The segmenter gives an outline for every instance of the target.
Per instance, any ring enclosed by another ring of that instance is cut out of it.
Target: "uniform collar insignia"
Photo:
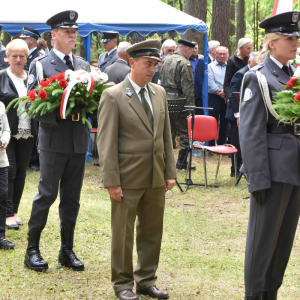
[[[156,94],[154,90],[150,85],[149,87],[153,95],[157,95]]]
[[[131,98],[133,94],[132,90],[130,88],[126,88],[126,95],[130,97]]]
[[[30,60],[32,57],[32,55],[30,55],[29,58]]]

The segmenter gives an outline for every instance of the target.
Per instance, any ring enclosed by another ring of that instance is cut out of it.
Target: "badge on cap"
[[[299,15],[299,14],[295,12],[295,13],[292,14],[292,22],[296,23],[297,21],[298,23]]]
[[[130,97],[132,97],[133,93],[130,88],[126,88],[126,95]]]
[[[251,89],[247,88],[244,93],[244,101],[247,101],[251,99],[252,97],[252,93]]]
[[[8,57],[4,57],[3,59],[5,63],[8,63]]]
[[[156,94],[153,88],[150,86],[150,89],[153,95],[155,95]]]
[[[73,21],[75,18],[75,11],[70,11],[69,16],[71,21]],[[297,18],[297,20],[298,20],[298,19]]]
[[[33,74],[30,74],[28,81],[28,84],[32,84],[33,83],[35,78]]]

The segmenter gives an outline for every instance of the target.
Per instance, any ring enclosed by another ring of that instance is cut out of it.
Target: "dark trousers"
[[[40,176],[38,188],[38,192],[33,201],[31,215],[29,222],[29,231],[42,231],[46,225],[49,211],[50,208],[56,199],[58,194],[58,190],[60,187],[60,203],[59,207],[60,225],[61,228],[67,230],[74,230],[80,205],[79,203],[85,168],[86,153],[77,154],[73,153],[68,154],[51,152],[40,150]]]
[[[163,229],[163,222],[165,203],[165,192],[163,186],[158,188],[139,189],[131,190],[123,189],[123,197],[121,202],[115,200],[111,198],[112,207],[111,212],[112,240],[111,256],[112,282],[113,287],[116,293],[126,289],[133,289],[134,281],[136,282],[136,288],[142,290],[146,289],[155,284],[156,278],[156,271],[158,267],[161,245]],[[137,218],[136,227],[136,245],[138,261],[134,272],[133,269],[133,258],[134,230],[136,218]]]
[[[5,237],[5,232],[6,216],[7,202],[8,182],[8,167],[3,167],[1,168],[0,169],[0,238]]]
[[[14,212],[17,214],[25,183],[27,169],[29,162],[34,141],[33,137],[26,139],[17,139],[12,136],[7,148],[7,156],[9,161],[8,174],[8,188],[7,207],[7,211],[6,216],[9,217],[14,216]]]
[[[40,167],[39,166],[39,154],[37,150],[37,136],[34,137],[34,142],[31,155],[29,165],[29,167],[34,166]]]
[[[195,106],[198,107],[203,107],[203,100],[201,99],[195,99]],[[195,112],[196,115],[204,115],[204,110],[200,109],[196,109]]]
[[[176,124],[171,125],[171,132],[173,144],[173,149],[174,147],[175,149],[174,144],[176,145],[176,138],[177,132],[180,136],[180,149],[188,149],[189,145],[188,131],[187,124],[187,118],[189,114],[189,112],[182,112]]]
[[[217,95],[212,95],[210,94],[208,99],[209,107],[213,107],[213,110],[209,110],[209,115],[214,117],[217,121],[219,125],[219,134],[218,145],[222,145],[225,144],[226,140],[227,123],[227,119],[225,118],[227,106],[224,99]],[[214,146],[215,145],[215,141],[213,140],[208,142],[210,146]]]
[[[237,122],[230,120],[231,128],[231,144],[239,151],[236,153],[237,161],[237,171],[238,171],[241,165],[241,160],[242,156],[241,155],[241,151],[239,139],[239,131],[237,126]],[[231,157],[232,163],[232,170],[234,170],[234,156],[232,153]]]
[[[284,274],[290,255],[297,226],[299,218],[300,208],[300,188],[287,184],[272,181],[271,185],[271,189],[268,190],[266,204],[262,205],[258,205],[252,194],[250,200],[250,212],[247,237],[244,272],[246,295],[252,296],[257,295],[265,291],[276,291],[281,286]]]

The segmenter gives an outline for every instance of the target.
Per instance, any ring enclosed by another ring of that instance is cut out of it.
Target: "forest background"
[[[171,6],[203,21],[208,25],[208,40],[218,40],[224,46],[228,47],[231,56],[237,48],[237,43],[240,38],[245,37],[252,38],[254,47],[253,50],[257,51],[264,38],[264,31],[259,28],[258,24],[263,20],[271,16],[275,0],[159,0]],[[199,44],[199,54],[203,54],[203,34],[198,32],[193,33],[189,30],[183,35],[176,33],[172,37],[176,42],[182,38],[195,41]],[[98,33],[94,33],[92,38],[91,53],[91,60],[98,60],[98,57],[105,51],[101,42],[101,35]],[[122,41],[127,41],[133,44],[140,41],[151,38],[149,37],[143,37],[135,34],[131,37],[128,36],[124,37],[119,36],[118,43]],[[73,51],[75,54],[85,58],[85,53],[82,39],[78,34],[76,46]],[[11,41],[12,37],[4,31],[0,39],[5,47]],[[43,38],[47,40],[48,47],[51,49],[51,36],[50,32],[43,33]],[[293,6],[293,10],[300,10],[300,0],[297,0]],[[169,34],[160,35],[156,34],[150,39],[168,37]]]

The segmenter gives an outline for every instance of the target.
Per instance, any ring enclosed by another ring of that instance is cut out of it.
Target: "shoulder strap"
[[[42,64],[38,61],[36,63],[36,74],[38,83],[40,83],[40,82],[43,78],[43,68]]]

